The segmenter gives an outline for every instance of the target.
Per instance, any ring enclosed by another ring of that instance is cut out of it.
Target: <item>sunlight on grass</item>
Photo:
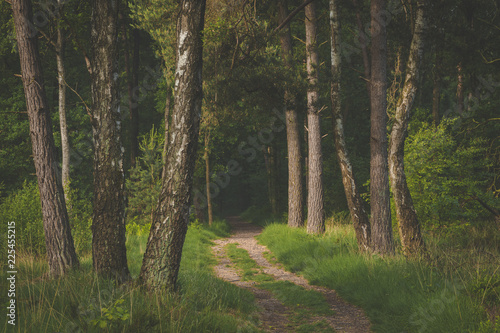
[[[118,287],[111,281],[97,277],[92,270],[91,256],[81,257],[81,268],[68,273],[64,278],[48,279],[47,274],[48,268],[43,258],[35,258],[31,256],[23,256],[18,259],[19,268],[17,289],[18,313],[18,329],[22,332],[200,332],[204,331],[235,332],[240,330],[246,332],[256,332],[253,295],[249,292],[216,278],[211,267],[216,262],[211,253],[211,240],[228,234],[228,226],[222,222],[216,222],[212,228],[196,225],[189,228],[186,238],[179,277],[180,292],[176,295],[166,294],[151,294],[132,284]],[[130,235],[127,240],[128,257],[131,273],[135,278],[139,273],[146,242],[147,235]],[[5,304],[5,295],[0,300]],[[6,278],[2,275],[2,286]],[[7,327],[1,324],[2,331]]]
[[[293,229],[281,224],[275,224],[267,227],[259,237],[259,241],[267,246],[273,253],[290,271],[302,274],[312,283],[335,289],[346,300],[363,308],[371,320],[373,329],[378,332],[420,331],[425,332],[466,332],[477,327],[479,322],[485,318],[484,311],[469,294],[459,275],[449,279],[439,270],[422,262],[408,261],[399,256],[388,258],[358,254],[354,234],[352,227],[344,225],[329,228],[329,232],[323,236],[311,236],[302,229]]]

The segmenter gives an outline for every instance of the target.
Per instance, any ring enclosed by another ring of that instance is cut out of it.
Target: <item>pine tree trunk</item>
[[[370,143],[371,153],[370,182],[371,219],[372,235],[371,244],[374,251],[383,254],[394,254],[394,247],[392,233],[388,171],[387,117],[387,76],[386,72],[387,66],[387,43],[386,28],[383,15],[386,11],[386,0],[371,0],[371,32],[372,36],[371,55],[371,138]]]
[[[189,219],[189,208],[191,200],[192,180],[196,157],[202,99],[202,41],[201,34],[204,24],[205,1],[182,0],[179,7],[180,11],[177,24],[177,59],[175,79],[175,93],[169,144],[167,151],[167,163],[165,175],[162,180],[162,187],[155,219],[152,225],[143,262],[139,279],[149,290],[158,290],[163,289],[169,291],[175,290],[182,253],[183,246]]]
[[[18,48],[20,59],[22,77],[30,126],[30,133],[33,154],[41,201],[48,264],[51,276],[63,275],[70,268],[78,267],[79,263],[75,250],[67,213],[61,177],[58,171],[55,146],[53,137],[50,110],[47,102],[43,79],[37,40],[37,34],[34,29],[32,5],[30,0],[13,0],[12,7]]]
[[[288,225],[291,227],[301,227],[304,223],[304,201],[303,196],[302,163],[298,114],[296,107],[295,95],[287,88],[285,92],[286,123],[287,137],[288,167]],[[289,23],[281,31],[280,37],[282,58],[284,59],[285,66],[289,69],[293,69],[293,57],[291,35]],[[279,10],[278,18],[280,23],[284,21],[288,16],[288,5],[286,0],[281,0],[278,2]]]
[[[204,142],[205,146],[204,148],[205,170],[206,193],[207,199],[207,203],[208,219],[209,225],[212,225],[213,221],[213,216],[212,203],[210,189],[210,185],[211,181],[210,176],[210,172],[209,151],[209,147],[210,133],[208,129],[205,135]]]
[[[307,231],[310,233],[315,233],[319,234],[325,232],[325,224],[322,175],[322,160],[321,141],[320,118],[318,103],[319,99],[318,78],[318,64],[317,37],[317,20],[316,16],[315,1],[305,7],[306,45],[306,63],[308,75],[307,106],[308,140],[308,154],[309,172],[308,179],[309,183],[308,190],[308,208]]]
[[[415,25],[406,72],[406,77],[402,93],[400,95],[396,108],[394,123],[392,129],[389,146],[389,169],[391,182],[391,186],[395,204],[400,236],[403,249],[403,253],[407,256],[413,256],[421,254],[425,251],[424,242],[421,235],[420,226],[409,189],[407,185],[404,169],[404,147],[410,115],[410,111],[413,105],[419,80],[420,68],[420,64],[422,60],[424,45],[424,35],[427,27],[426,25],[425,12],[426,0],[418,0]]]
[[[341,33],[341,27],[339,19],[339,9],[338,0],[330,0],[330,17],[331,39],[331,69],[332,75],[331,90],[332,118],[335,140],[335,147],[342,175],[343,184],[351,218],[355,229],[358,246],[361,251],[370,251],[370,245],[371,229],[368,216],[364,208],[363,203],[357,186],[355,180],[352,167],[345,142],[343,115],[341,109],[341,41],[340,37]]]
[[[370,61],[368,51],[368,46],[369,40],[365,33],[361,17],[361,10],[357,0],[352,0],[356,13],[356,23],[360,36],[359,34],[358,40],[360,44],[362,54],[364,70],[364,78],[366,81],[366,86],[369,97],[370,95],[371,86],[370,83]]]
[[[266,150],[264,151],[264,155],[266,159],[266,166],[268,177],[268,192],[269,200],[271,207],[271,211],[274,217],[279,216],[278,191],[278,184],[277,161],[277,154],[276,149],[272,146],[268,146]]]
[[[66,114],[66,87],[65,78],[66,78],[64,61],[65,45],[64,34],[60,25],[61,16],[61,12],[63,9],[63,4],[62,0],[58,0],[58,15],[59,25],[57,29],[56,52],[56,57],[58,76],[58,98],[59,116],[61,137],[62,159],[62,182],[64,190],[64,194],[68,210],[70,207],[69,197],[68,193],[70,184],[70,150]]]
[[[436,48],[435,55],[435,64],[433,72],[433,81],[432,104],[432,109],[433,123],[436,128],[439,125],[440,121],[439,109],[441,93],[441,85],[442,75],[441,71],[442,61],[442,55],[441,46],[439,45],[440,41],[437,41],[435,47]]]
[[[134,92],[139,88],[138,76],[139,66],[139,48],[140,46],[139,33],[137,29],[133,29],[132,33],[133,51],[131,71],[131,81],[129,81],[129,93],[131,97],[130,114],[130,135],[131,157],[132,165],[135,165],[135,161],[139,154],[139,144],[138,140],[139,132],[139,124],[140,122],[138,106],[138,98],[134,96]]]
[[[460,115],[464,114],[463,113],[465,108],[464,103],[464,95],[465,91],[464,80],[464,76],[462,63],[460,63],[457,67],[457,73],[458,71],[457,78],[457,82],[458,80],[457,87],[457,113]]]
[[[92,237],[93,266],[97,273],[103,276],[113,278],[121,283],[130,279],[130,275],[127,264],[125,241],[124,189],[123,150],[121,141],[120,128],[121,118],[118,95],[117,45],[118,3],[114,0],[93,0],[92,4],[91,35],[91,60],[92,72],[91,77],[92,117],[94,148],[94,191]]]

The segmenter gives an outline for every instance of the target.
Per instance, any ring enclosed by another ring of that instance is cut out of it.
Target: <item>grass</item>
[[[471,291],[467,280],[461,272],[474,271],[474,267],[468,266],[461,268],[460,272],[451,269],[450,263],[446,268],[430,263],[415,261],[408,261],[398,255],[388,258],[358,254],[353,228],[348,225],[330,226],[326,236],[311,236],[302,229],[292,229],[282,224],[274,224],[268,226],[259,237],[259,241],[267,246],[282,264],[290,271],[300,273],[312,283],[334,289],[345,299],[363,308],[373,324],[372,329],[377,332],[458,332],[491,331],[481,329],[486,319],[485,312],[480,302]],[[490,274],[492,280],[497,279]]]
[[[215,262],[210,249],[212,239],[227,235],[227,224],[217,221],[212,228],[196,225],[190,227],[186,238],[179,277],[180,290],[178,294],[150,294],[134,286],[116,287],[113,282],[97,277],[92,270],[91,257],[81,257],[81,268],[68,274],[64,278],[54,279],[47,279],[48,267],[42,259],[29,256],[18,257],[17,305],[18,321],[15,329],[8,328],[3,314],[0,323],[0,332],[249,332],[257,332],[254,312],[255,308],[253,294],[216,278],[210,266]],[[128,236],[127,243],[129,266],[134,279],[138,275],[146,242],[147,235],[139,236]],[[0,299],[3,308],[8,300],[3,292]],[[2,290],[5,285],[6,277],[1,275]]]
[[[289,316],[290,325],[290,329],[296,332],[334,332],[326,321],[322,319],[316,321],[313,317],[324,316],[331,316],[336,313],[330,309],[330,306],[322,294],[314,290],[307,290],[288,281],[277,281],[271,276],[263,272],[261,268],[254,260],[250,258],[248,251],[237,247],[238,243],[230,243],[225,246],[225,250],[235,267],[239,269],[243,281],[254,281],[257,288],[265,289],[269,291],[293,313]],[[268,253],[267,256],[273,256]]]

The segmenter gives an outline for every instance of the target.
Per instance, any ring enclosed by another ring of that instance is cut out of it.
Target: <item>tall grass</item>
[[[315,236],[307,234],[304,229],[292,229],[282,224],[274,224],[268,226],[259,237],[259,241],[267,246],[287,269],[304,275],[311,283],[335,289],[346,300],[363,308],[373,324],[372,329],[377,332],[467,332],[476,330],[486,318],[485,312],[477,298],[471,293],[470,286],[461,274],[455,274],[450,270],[444,271],[438,266],[419,261],[407,261],[402,256],[386,257],[358,254],[353,228],[348,225],[337,225],[331,228],[325,236]]]
[[[185,243],[179,278],[179,293],[174,295],[161,293],[151,294],[132,284],[118,287],[111,281],[97,277],[92,270],[91,256],[81,257],[81,268],[71,272],[62,278],[52,279],[47,278],[48,268],[44,261],[30,256],[18,258],[17,305],[18,320],[15,329],[5,323],[5,314],[1,314],[0,331],[6,332],[217,332],[256,331],[252,312],[255,308],[252,294],[216,278],[211,268],[214,261],[210,251],[211,240],[227,234],[227,224],[217,221],[211,229],[200,225],[189,228]],[[147,235],[129,235],[127,241],[129,266],[134,279],[139,273]],[[3,292],[0,298],[3,309],[7,301]],[[3,291],[6,278],[3,274],[1,280]]]

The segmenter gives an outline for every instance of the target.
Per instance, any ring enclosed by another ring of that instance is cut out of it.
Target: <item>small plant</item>
[[[102,329],[112,327],[115,323],[128,320],[130,317],[129,311],[122,306],[124,299],[118,299],[112,304],[108,307],[104,307],[100,309],[101,313],[101,316],[91,321],[91,324]]]

